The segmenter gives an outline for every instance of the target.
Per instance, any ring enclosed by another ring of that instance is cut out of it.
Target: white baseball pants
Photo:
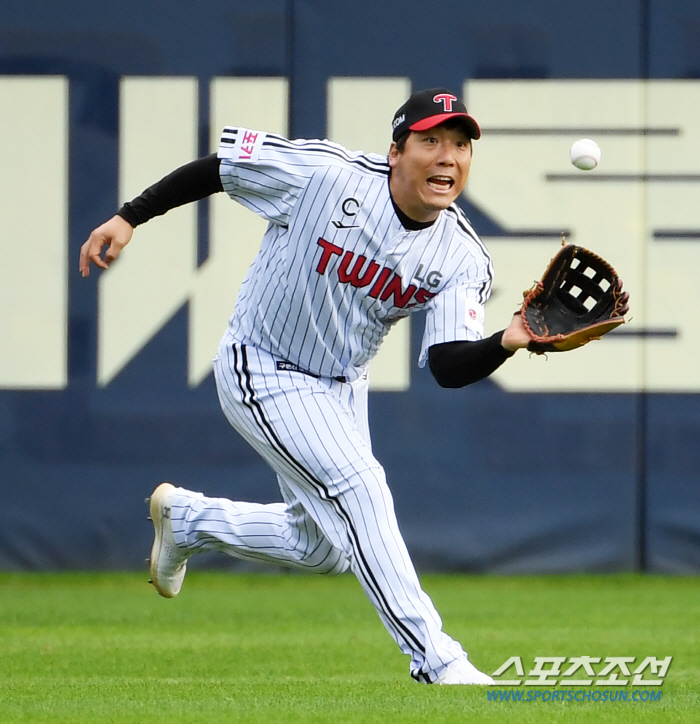
[[[218,550],[239,558],[276,563],[320,573],[336,574],[351,569],[402,652],[411,656],[411,675],[419,681],[432,682],[448,664],[463,653],[461,646],[442,631],[442,622],[428,595],[423,591],[398,528],[392,500],[383,469],[371,452],[367,422],[367,380],[350,383],[309,375],[251,346],[232,344],[222,346],[213,366],[221,405],[230,423],[275,470],[284,502],[267,505],[211,498],[179,488],[173,501],[172,520],[176,543],[194,551]]]

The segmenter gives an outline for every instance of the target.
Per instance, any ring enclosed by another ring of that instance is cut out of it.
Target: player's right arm
[[[381,167],[379,160],[357,154],[350,154],[340,146],[323,141],[292,141],[262,132],[226,127],[218,152],[184,165],[154,184],[130,202],[124,204],[113,218],[93,231],[81,249],[80,272],[85,277],[89,275],[90,262],[105,270],[117,258],[130,239],[135,227],[178,206],[205,198],[215,193],[225,191],[232,198],[270,222],[286,225],[296,201],[316,169],[334,163],[348,163],[354,161]]]
[[[119,255],[131,238],[135,227],[176,207],[199,200],[218,192],[222,192],[223,188],[219,172],[219,161],[215,153],[180,167],[151,186],[130,202],[125,203],[114,217],[95,229],[81,248],[79,269],[83,277],[88,277],[91,262],[105,270]]]
[[[134,230],[133,226],[119,215],[116,215],[92,231],[87,241],[82,245],[80,253],[79,269],[83,277],[89,276],[91,262],[103,269],[107,269],[112,262],[118,257],[122,250],[130,240]],[[102,251],[105,246],[108,248],[102,258]]]

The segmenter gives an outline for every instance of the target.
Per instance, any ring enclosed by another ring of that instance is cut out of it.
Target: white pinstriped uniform
[[[173,530],[177,543],[193,550],[219,550],[244,559],[268,561],[322,573],[354,572],[400,649],[411,657],[411,674],[418,680],[433,681],[463,648],[443,632],[441,620],[428,596],[422,590],[396,522],[392,500],[382,467],[372,455],[367,422],[367,366],[393,322],[419,309],[428,312],[419,363],[424,366],[430,345],[447,341],[480,339],[483,334],[483,306],[491,290],[492,269],[489,254],[457,206],[442,211],[433,226],[408,232],[398,219],[389,194],[389,167],[386,157],[351,152],[328,141],[290,141],[274,134],[227,127],[219,151],[223,187],[229,195],[270,222],[259,253],[247,275],[213,366],[221,404],[230,423],[276,471],[284,503],[265,505],[214,499],[179,488],[172,504]]]

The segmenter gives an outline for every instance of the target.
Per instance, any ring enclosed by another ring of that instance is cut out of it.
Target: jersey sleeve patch
[[[457,341],[476,341],[482,339],[484,335],[485,313],[484,306],[480,300],[476,289],[468,287],[453,287],[442,292],[429,301],[427,308],[426,323],[419,358],[419,367],[424,367],[427,362],[429,349],[431,345]]]
[[[220,145],[218,151],[218,158],[226,159],[237,162],[257,163],[258,159],[263,142],[267,134],[265,132],[252,130],[243,128],[234,128],[226,127],[223,132]]]
[[[484,306],[475,302],[473,299],[468,298],[466,301],[465,323],[467,328],[475,332],[482,338],[484,334],[485,315],[484,310]]]

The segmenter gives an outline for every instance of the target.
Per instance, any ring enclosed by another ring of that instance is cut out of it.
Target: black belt
[[[289,371],[298,372],[318,379],[322,376],[303,369],[294,363],[283,360],[278,360],[276,363],[277,370],[282,371]],[[339,382],[346,383],[348,379],[344,376],[336,376],[331,379]]]

